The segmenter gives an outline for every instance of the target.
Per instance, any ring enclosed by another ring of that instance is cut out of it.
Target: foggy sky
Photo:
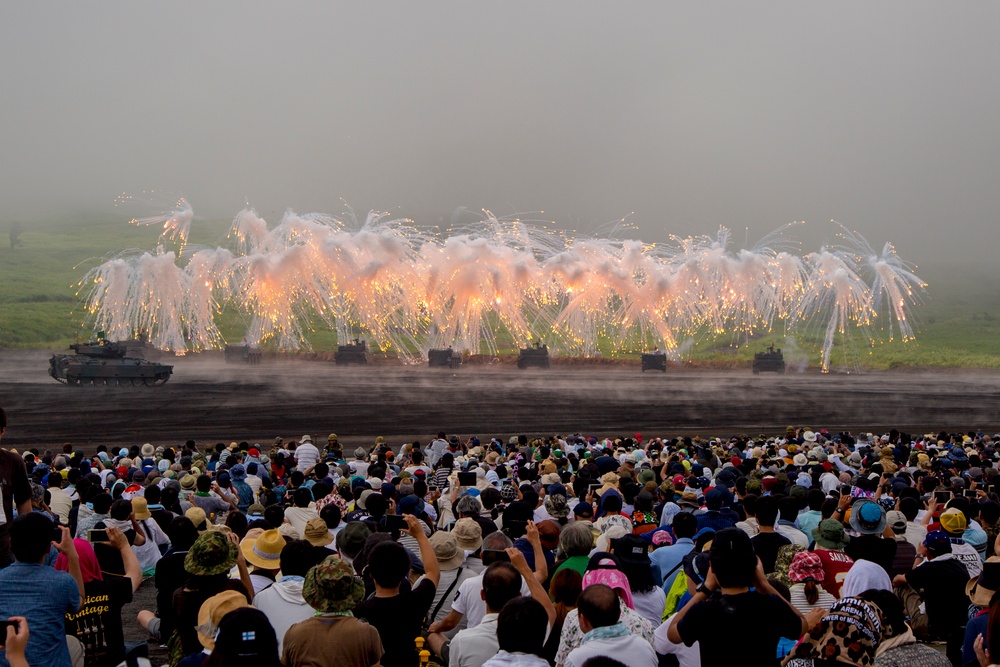
[[[876,247],[891,239],[906,259],[990,257],[1000,243],[1000,127],[996,121],[1000,98],[1000,4],[908,2],[838,3],[320,2],[0,3],[0,225],[101,213],[123,215],[111,206],[117,194],[152,189],[186,195],[199,217],[229,219],[248,202],[273,224],[285,209],[339,213],[344,199],[357,210],[388,209],[427,225],[448,222],[457,207],[488,208],[499,214],[539,210],[566,227],[589,230],[633,212],[634,235],[653,242],[675,234],[714,234],[719,225],[730,225],[739,244],[794,220],[807,220],[815,230],[832,217],[863,233]]]

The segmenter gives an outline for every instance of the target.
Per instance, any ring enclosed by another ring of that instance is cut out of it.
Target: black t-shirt
[[[969,601],[965,593],[966,584],[970,578],[964,564],[953,557],[925,562],[905,575],[908,584],[920,593],[925,603],[930,635],[938,639],[947,639],[949,632],[966,624]]]
[[[188,551],[175,551],[171,549],[157,562],[154,577],[154,583],[157,590],[156,598],[157,606],[157,613],[161,621],[160,636],[162,643],[166,643],[175,626],[175,613],[173,607],[173,601],[174,593],[186,583],[190,576],[183,566]]]
[[[844,550],[854,561],[867,560],[875,563],[882,567],[891,578],[892,571],[898,542],[890,538],[885,538],[880,535],[860,535],[851,539]]]
[[[103,581],[95,580],[86,583],[84,587],[86,596],[79,611],[67,613],[65,617],[65,633],[78,638],[85,650],[85,667],[112,667],[125,659],[124,640],[121,614],[123,606],[131,602],[133,598],[132,581],[124,577],[106,575]]]
[[[417,656],[414,639],[420,634],[423,620],[427,613],[434,598],[436,586],[426,579],[424,579],[409,592],[401,592],[396,596],[388,598],[372,597],[360,603],[353,611],[355,617],[364,619],[378,630],[385,652],[381,660],[382,667],[412,667],[417,664]]]
[[[765,573],[769,574],[774,572],[778,549],[783,546],[791,544],[790,540],[784,536],[778,533],[758,533],[751,540],[755,553],[760,559]]]
[[[749,592],[735,595],[724,595],[695,604],[678,623],[678,631],[685,645],[691,646],[698,641],[702,665],[739,665],[743,667],[772,667],[778,664],[777,645],[780,638],[797,639],[801,636],[801,619],[790,606],[777,596]],[[723,634],[726,640],[719,641]]]
[[[2,495],[2,510],[5,515],[5,521],[0,527],[0,564],[6,564],[12,557],[9,538],[9,528],[13,518],[13,510],[15,505],[25,502],[31,498],[31,489],[23,459],[16,454],[0,449],[0,495]]]
[[[186,585],[175,592],[173,598],[173,607],[175,615],[175,632],[179,634],[185,656],[202,651],[203,647],[198,639],[196,627],[198,615],[201,606],[207,599],[224,591],[232,590],[242,593],[250,604],[252,599],[240,580],[230,579],[223,575],[217,576],[192,577]]]

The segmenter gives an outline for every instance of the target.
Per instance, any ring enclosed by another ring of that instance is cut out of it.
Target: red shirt
[[[854,563],[853,559],[842,551],[831,551],[818,547],[813,551],[822,560],[824,572],[824,580],[822,585],[825,590],[839,599],[844,579]]]

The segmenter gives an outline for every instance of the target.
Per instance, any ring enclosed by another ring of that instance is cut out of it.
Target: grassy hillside
[[[83,326],[86,314],[77,295],[78,283],[86,271],[110,256],[133,248],[154,249],[159,229],[132,227],[119,220],[87,218],[68,223],[33,224],[20,235],[22,245],[11,251],[4,232],[0,249],[0,348],[60,348],[74,341],[88,338],[91,331]],[[869,344],[855,335],[853,342],[837,341],[831,365],[850,368],[890,368],[918,366],[1000,368],[1000,288],[961,267],[924,265],[917,272],[928,284],[929,299],[916,313],[918,340],[903,344],[900,340]],[[717,365],[742,365],[771,342],[784,349],[790,362],[813,366],[819,364],[821,333],[807,332],[790,341],[779,323],[774,332],[748,340],[743,336],[699,337],[685,347],[685,358],[693,363]],[[193,225],[191,244],[213,246],[227,244],[228,221],[198,222]],[[247,327],[242,314],[227,311],[218,318],[221,330],[228,340],[241,340]],[[317,350],[330,350],[337,337],[318,323],[310,341]],[[633,346],[637,352],[644,346],[637,340]]]

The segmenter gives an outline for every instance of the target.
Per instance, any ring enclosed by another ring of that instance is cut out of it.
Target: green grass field
[[[154,249],[159,228],[137,228],[119,220],[84,218],[70,222],[26,225],[18,247],[12,251],[7,242],[8,225],[2,226],[4,244],[0,249],[0,348],[60,349],[72,342],[89,339],[93,332],[85,323],[86,313],[77,294],[77,284],[86,272],[109,256],[131,249]],[[916,272],[929,284],[927,301],[915,311],[918,333],[915,342],[887,341],[870,345],[856,334],[851,342],[838,341],[831,360],[832,367],[880,369],[922,367],[1000,368],[1000,289],[962,266],[922,265]],[[692,363],[719,366],[745,365],[755,353],[772,342],[785,349],[787,359],[811,366],[820,365],[820,334],[810,331],[789,340],[779,323],[773,332],[753,338],[698,336],[685,350],[684,359]],[[192,227],[191,246],[227,245],[228,221],[197,222]],[[220,330],[229,341],[240,341],[247,327],[244,315],[230,310],[219,315]],[[317,351],[332,350],[336,344],[336,335],[318,322],[309,340]],[[632,342],[636,354],[643,346],[641,341]],[[516,345],[508,338],[499,338],[513,349]]]

